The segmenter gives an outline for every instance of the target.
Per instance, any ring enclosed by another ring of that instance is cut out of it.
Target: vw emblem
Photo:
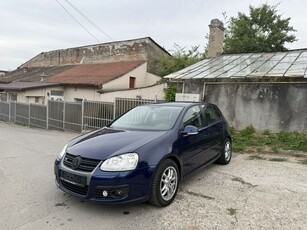
[[[79,168],[77,167],[81,164],[82,158],[79,156],[75,158],[72,160],[72,169],[74,169]]]

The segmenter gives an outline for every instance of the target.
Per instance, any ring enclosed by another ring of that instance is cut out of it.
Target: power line
[[[68,4],[82,16],[91,24],[98,30],[102,33],[112,41],[114,41],[114,39],[113,39],[104,31],[99,27],[90,19],[78,9],[71,3],[67,0],[64,1]]]
[[[89,34],[97,41],[99,42],[97,43],[101,43],[102,42],[98,40],[100,39],[98,39],[84,26],[74,17],[72,16],[74,15],[70,14],[68,10],[57,0],[56,0],[59,5],[66,11],[69,16],[81,26],[86,30],[88,34]]]

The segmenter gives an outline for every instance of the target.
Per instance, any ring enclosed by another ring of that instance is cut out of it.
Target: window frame
[[[204,128],[209,127],[217,123],[222,121],[222,118],[220,113],[217,113],[217,112],[213,105],[209,104],[202,104],[200,105],[201,109],[201,111],[203,115],[204,121],[207,121],[205,120],[206,118],[206,117],[205,113],[206,109],[211,108],[212,111],[218,119],[212,123],[209,124],[209,121],[208,123],[205,127],[204,125]],[[202,108],[202,106],[203,106],[205,107]]]
[[[202,113],[200,105],[194,105],[190,107],[186,110],[186,111],[182,118],[180,126],[180,130],[183,131],[186,125],[184,125],[184,119],[189,110],[193,108],[194,107],[198,107],[199,111],[200,120],[201,124],[201,127],[194,126],[196,127],[200,130],[204,128],[202,118]]]

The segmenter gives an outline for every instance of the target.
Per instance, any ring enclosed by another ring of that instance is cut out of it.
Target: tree
[[[291,26],[289,24],[291,18],[286,18],[282,19],[282,15],[278,14],[277,7],[279,5],[271,6],[267,4],[264,4],[256,8],[252,6],[249,7],[250,11],[250,15],[246,15],[243,13],[239,12],[237,17],[231,17],[227,29],[227,31],[224,42],[224,53],[234,53],[255,52],[286,51],[285,43],[291,43],[296,41],[296,36],[291,33],[297,31]]]
[[[191,49],[187,51],[183,48],[176,44],[174,44],[174,49],[176,50],[172,52],[172,55],[167,55],[163,56],[163,58],[156,60],[154,64],[155,66],[155,74],[162,77],[175,72],[202,60],[205,59],[207,53],[207,49],[205,47],[205,51],[203,53],[198,51],[199,46],[195,46],[191,48]],[[175,101],[175,97],[177,89],[176,84],[173,84],[169,83],[167,88],[165,90],[165,100],[171,102],[171,101]]]
[[[162,58],[158,60],[157,59],[155,63],[155,74],[156,74],[162,77],[174,72],[175,72],[193,64],[194,64],[199,61],[204,59],[206,55],[206,51],[202,52],[204,53],[198,51],[199,47],[200,46],[195,46],[191,48],[191,49],[187,51],[183,48],[176,44],[174,44],[174,48],[175,50],[173,51],[171,57],[170,55],[166,55]]]

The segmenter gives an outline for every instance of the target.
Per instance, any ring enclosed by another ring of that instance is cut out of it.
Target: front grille
[[[61,183],[64,188],[74,193],[84,196],[87,194],[88,190],[88,186],[82,187],[74,185],[65,181],[61,180]]]
[[[81,158],[81,162],[79,166],[76,168],[74,169],[76,170],[88,172],[92,172],[100,162],[99,160],[95,160],[86,158]],[[64,160],[64,165],[70,168],[72,168],[72,163],[73,159],[77,157],[77,156],[66,153]]]

